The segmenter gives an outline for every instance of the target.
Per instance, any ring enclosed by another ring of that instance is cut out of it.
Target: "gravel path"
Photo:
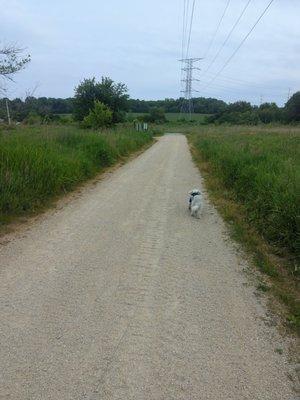
[[[263,320],[265,313],[247,282],[247,276],[242,271],[245,266],[227,237],[223,222],[211,205],[206,202],[203,217],[199,220],[190,217],[187,210],[187,192],[195,186],[201,186],[201,178],[191,159],[185,137],[181,135],[167,135],[138,157],[93,186],[89,186],[80,196],[59,210],[49,212],[24,233],[0,248],[0,306],[1,336],[0,359],[0,399],[27,400],[128,399],[145,400],[193,399],[202,400],[287,400],[296,399],[286,374],[289,369],[284,357],[274,350],[282,345],[274,328],[268,327]]]

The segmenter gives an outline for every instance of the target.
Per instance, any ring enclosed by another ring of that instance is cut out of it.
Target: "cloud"
[[[133,97],[150,98],[178,97],[180,93],[180,66],[178,60],[181,55],[182,13],[183,1],[155,0],[148,2],[140,0],[112,0],[105,2],[90,0],[83,2],[78,0],[42,2],[37,0],[0,0],[1,13],[1,41],[16,42],[27,48],[32,56],[31,66],[16,76],[17,84],[11,88],[12,95],[23,95],[25,90],[40,82],[37,95],[61,97],[72,96],[74,87],[85,77],[105,75],[127,84]],[[242,98],[258,103],[261,95],[280,104],[285,101],[289,88],[294,91],[300,88],[300,79],[298,68],[300,61],[299,26],[300,4],[298,0],[287,0],[283,2],[275,2],[240,50],[221,75],[203,94],[231,101]],[[205,52],[225,6],[226,0],[214,0],[207,2],[196,1],[196,5],[191,44],[190,56],[201,57]],[[249,30],[269,0],[252,0],[244,16],[213,66],[201,80],[207,81],[219,70]],[[206,60],[201,63],[204,70],[218,50],[245,5],[246,0],[232,0]]]

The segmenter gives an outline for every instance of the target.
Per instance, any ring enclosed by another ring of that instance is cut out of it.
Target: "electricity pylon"
[[[202,60],[202,58],[188,58],[184,59],[178,60],[183,63],[184,63],[182,69],[185,73],[186,77],[181,81],[185,83],[185,88],[181,92],[185,93],[184,94],[184,100],[181,109],[181,113],[189,114],[189,119],[191,120],[192,119],[192,115],[194,111],[193,106],[192,93],[197,91],[193,89],[192,82],[195,81],[199,81],[199,79],[193,78],[193,70],[198,69],[196,70],[200,70],[200,68],[194,66],[194,63],[198,61]]]

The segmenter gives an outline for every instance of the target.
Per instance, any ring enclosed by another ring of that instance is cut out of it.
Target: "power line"
[[[187,43],[187,37],[189,18],[190,0],[184,0],[183,9],[183,19],[182,38],[182,58],[184,57],[185,49],[185,47]]]
[[[183,11],[183,19],[182,36],[182,49],[181,54],[183,59],[184,53],[185,37],[185,27],[186,11],[186,0],[184,0]]]
[[[274,1],[275,0],[271,0],[268,4],[267,6],[256,21],[255,23],[250,30],[245,36],[239,45],[227,60],[223,66],[221,68],[208,83],[203,89],[207,88],[211,83],[215,81],[215,80],[222,72],[230,62],[240,49],[250,35],[253,31],[257,25],[266,13],[269,8]]]
[[[185,55],[185,50],[187,42],[187,37],[189,18],[190,0],[184,0],[183,5],[183,19],[182,38],[182,50],[181,59],[183,59]],[[181,68],[181,80],[182,82],[183,75],[183,71]]]
[[[250,4],[252,0],[248,0],[246,4],[238,18],[222,44],[219,49],[215,56],[210,63],[207,68],[203,73],[203,77],[204,76],[214,63],[224,47],[230,38],[235,29],[239,23],[245,12]]]
[[[243,93],[245,89],[244,89],[241,87],[230,87],[226,86],[226,82],[218,83],[215,82],[211,84],[212,89],[216,88],[220,88],[223,91],[230,91],[234,93],[241,92]],[[262,92],[266,93],[270,96],[275,96],[273,97],[279,96],[283,97],[283,92],[272,92],[270,93],[266,87],[262,87],[258,88],[253,88],[253,90],[247,90],[247,93],[254,94],[258,92]]]
[[[183,19],[183,27],[182,50],[182,57],[180,61],[184,64],[181,70],[181,80],[184,85],[182,92],[184,93],[184,98],[181,107],[181,113],[188,113],[190,119],[192,118],[193,108],[192,93],[196,90],[193,90],[193,81],[198,80],[193,78],[193,70],[198,68],[194,66],[194,63],[200,60],[200,58],[192,58],[188,57],[190,48],[191,39],[194,16],[195,8],[195,4],[196,0],[193,0],[190,11],[190,4],[189,0],[184,0]],[[185,58],[184,57],[184,52],[186,49]],[[183,78],[184,73],[187,75]]]
[[[276,95],[268,93],[264,95],[265,100],[266,99],[270,99],[269,103],[270,102],[275,101],[272,99],[277,98],[279,102],[280,101],[284,102],[285,97],[286,99],[286,95],[283,91],[281,94]],[[220,93],[220,88],[214,88],[210,87],[210,88],[202,90],[201,89],[201,93],[203,93],[207,95],[211,95],[214,97],[219,95]],[[232,96],[237,97],[235,98],[240,99],[243,97],[240,93],[225,89],[226,90],[221,90],[222,92],[230,94]],[[254,92],[252,93],[248,93],[251,98],[259,97],[259,92]]]
[[[225,80],[233,81],[230,83],[235,83],[242,84],[250,86],[261,86],[259,87],[263,86],[249,81],[242,80],[237,78],[233,78],[226,75],[221,75],[220,79]],[[210,75],[214,75],[214,73],[210,72],[206,72]]]
[[[220,27],[225,15],[228,8],[231,0],[227,0],[227,2],[225,8],[221,17],[219,21],[216,29],[208,46],[206,51],[204,55],[204,59],[207,56],[211,48]]]
[[[183,3],[183,15],[182,22],[183,20],[182,31],[182,43],[181,54],[181,58],[185,57],[184,56],[185,43],[186,29],[187,9],[187,0],[184,0]],[[181,68],[181,81],[182,83],[183,75],[183,71]]]
[[[189,48],[190,47],[191,35],[193,23],[194,14],[195,6],[195,0],[193,0],[193,2],[191,14],[190,24],[189,35],[187,45],[186,54],[186,58],[188,58]]]
[[[261,90],[265,91],[268,90],[264,84],[252,83],[248,81],[245,81],[228,77],[223,75],[222,74],[219,78],[219,80],[224,81],[226,82],[216,83],[214,82],[210,85],[233,85],[238,86],[236,85],[242,86],[240,85],[247,86],[251,86],[251,88],[257,88],[257,90],[261,91]],[[201,81],[205,84],[206,84],[209,82]],[[208,72],[208,74],[213,75],[212,73]],[[278,93],[275,95],[279,95]],[[282,94],[283,93],[279,94],[282,95]]]

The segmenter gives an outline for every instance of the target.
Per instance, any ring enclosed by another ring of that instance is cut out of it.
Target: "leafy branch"
[[[12,75],[18,72],[24,68],[29,63],[31,59],[30,54],[25,57],[21,57],[21,53],[25,50],[12,45],[8,45],[0,48],[0,76],[13,81],[11,74]]]

